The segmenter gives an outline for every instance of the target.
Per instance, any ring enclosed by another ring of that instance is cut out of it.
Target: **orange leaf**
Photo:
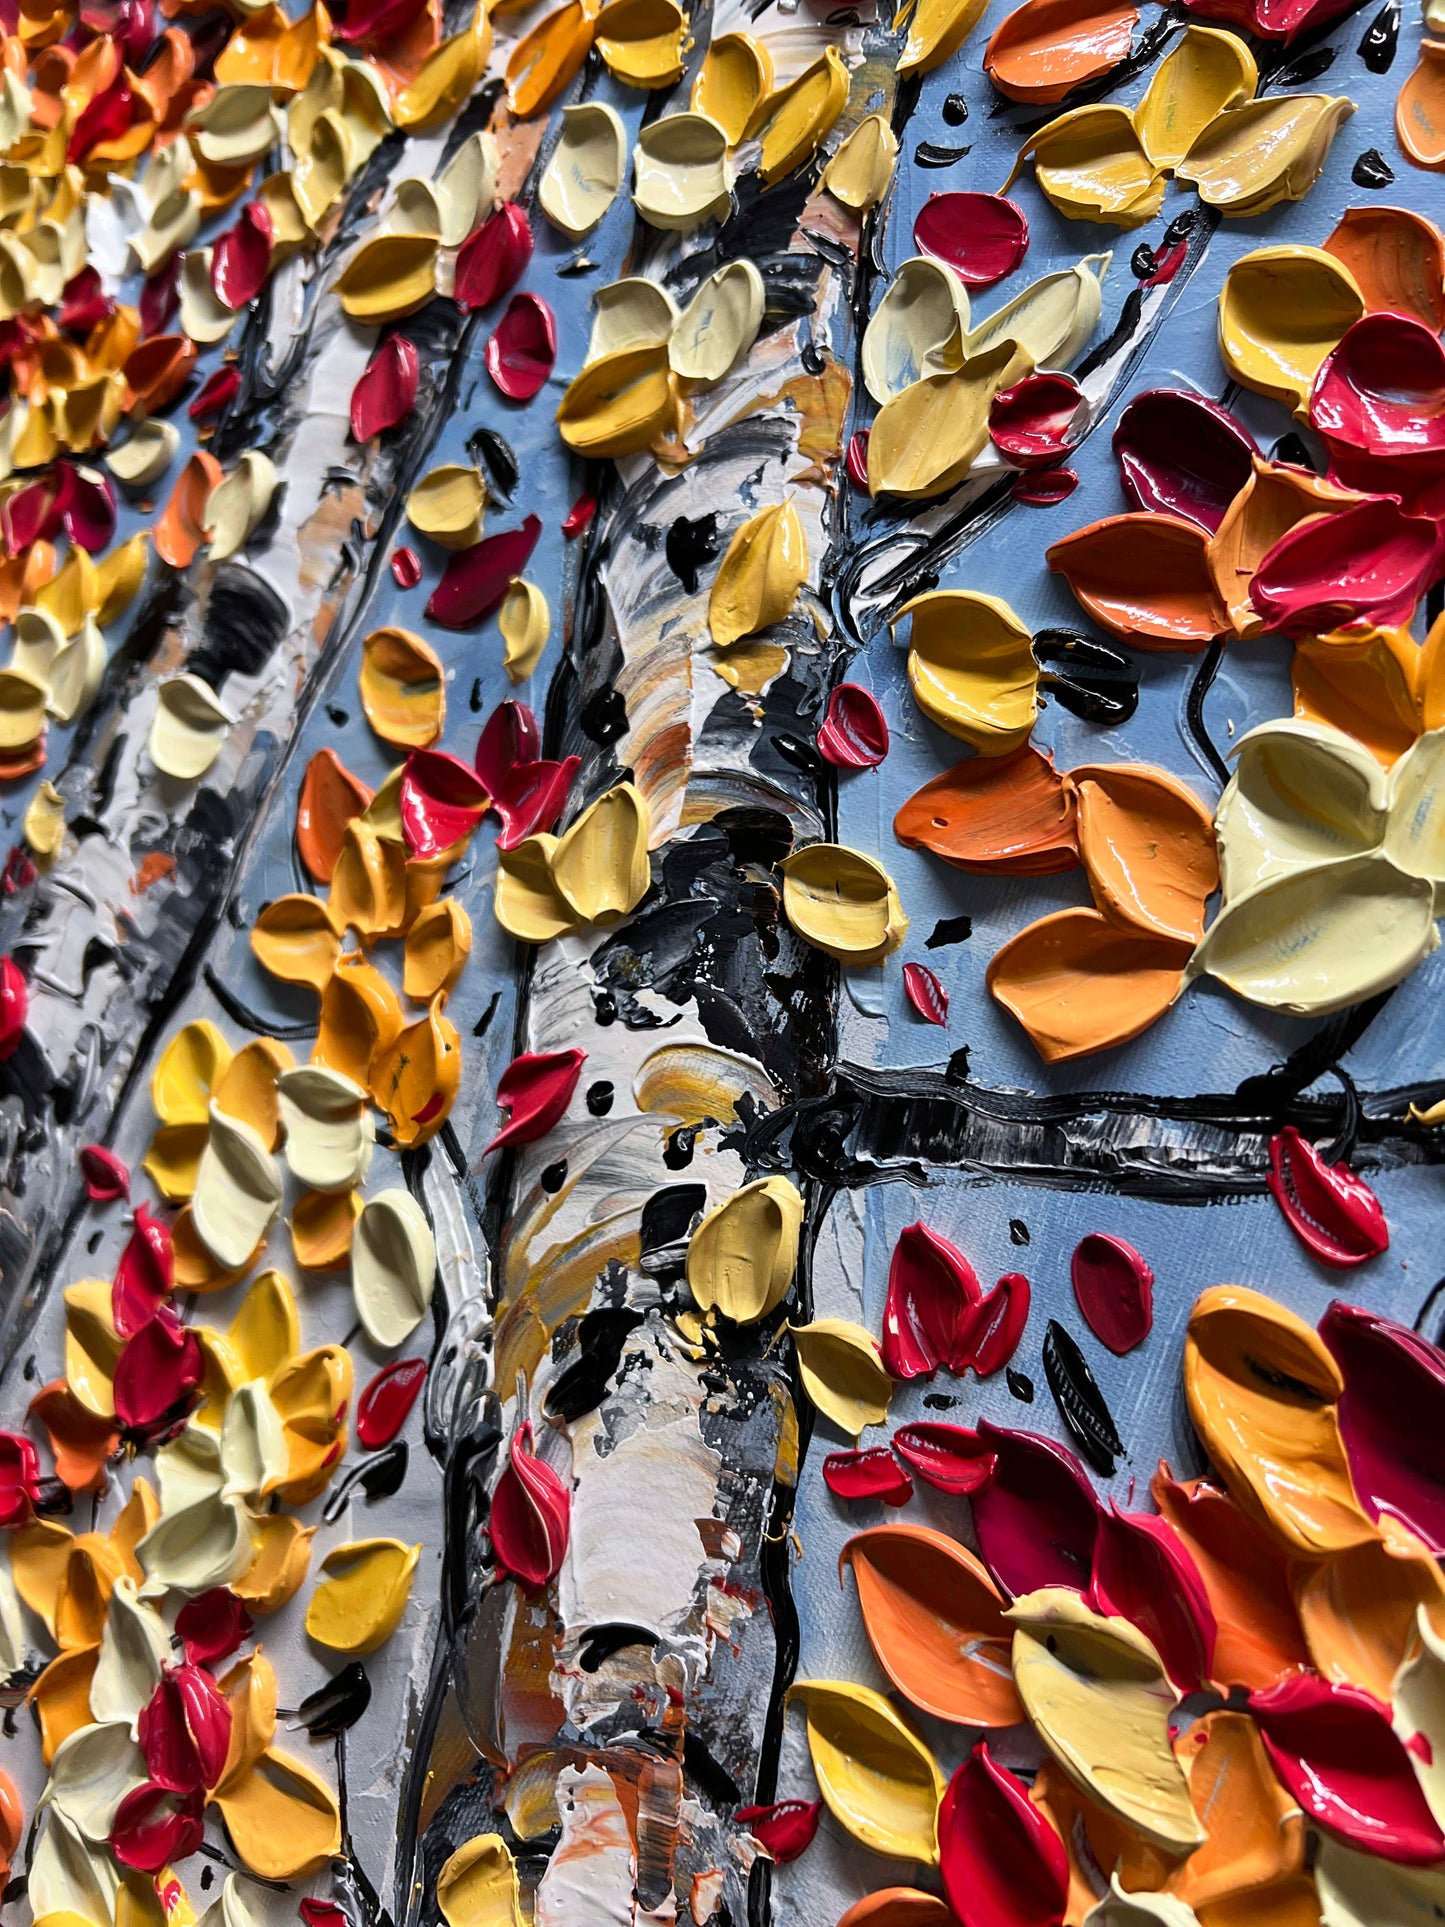
[[[926,784],[903,804],[894,818],[894,836],[908,847],[926,849],[964,872],[1043,876],[1072,868],[1079,860],[1073,792],[1053,765],[1052,756],[1026,743],[1000,757],[977,756],[958,764]]]
[[[1003,946],[990,961],[985,979],[992,994],[1026,1028],[1044,1062],[1052,1063],[1086,1055],[1133,1039],[1164,1014],[1179,993],[1192,945],[1115,924],[1095,910],[1071,909],[1039,919]]]
[[[1004,1602],[978,1558],[944,1533],[926,1527],[899,1523],[880,1526],[853,1535],[844,1546],[839,1565],[852,1564],[865,1629],[878,1661],[896,1688],[915,1705],[939,1718],[970,1726],[992,1727],[1018,1724],[1025,1716],[1013,1685],[1010,1664],[1012,1626],[1004,1616]]]
[[[1050,569],[1063,575],[1081,606],[1109,632],[1142,649],[1196,652],[1231,626],[1206,564],[1206,533],[1195,524],[1173,516],[1143,512],[1113,516],[1088,525],[1051,546],[1045,555]]]

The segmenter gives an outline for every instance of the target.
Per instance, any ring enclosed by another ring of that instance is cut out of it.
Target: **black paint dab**
[[[600,1079],[588,1086],[585,1096],[586,1105],[590,1114],[597,1117],[603,1117],[609,1114],[613,1106],[615,1095],[614,1085],[610,1080]]]
[[[1139,668],[1124,655],[1082,633],[1052,627],[1035,634],[1032,651],[1040,667],[1040,682],[1065,709],[1085,721],[1106,726],[1126,721],[1134,715],[1139,701]]]
[[[1401,7],[1398,0],[1388,0],[1367,28],[1358,45],[1358,54],[1370,73],[1381,74],[1388,72],[1395,60],[1401,23]]]
[[[946,97],[942,110],[942,117],[946,124],[953,126],[963,125],[967,120],[969,111],[968,104],[964,96],[959,93],[951,93]]]
[[[1298,431],[1289,431],[1275,442],[1271,450],[1270,461],[1282,464],[1314,470],[1315,463],[1308,446]]]
[[[794,767],[804,771],[821,771],[823,767],[822,759],[812,744],[790,734],[775,734],[771,739],[772,746],[782,759]]]
[[[1303,86],[1323,75],[1333,65],[1338,49],[1323,45],[1308,52],[1272,77],[1272,84],[1286,88]]]
[[[404,1483],[409,1464],[409,1449],[405,1439],[399,1439],[353,1468],[331,1491],[323,1511],[323,1523],[330,1524],[339,1518],[353,1489],[359,1487],[370,1501],[394,1496]]]
[[[554,1194],[562,1187],[567,1175],[567,1163],[565,1159],[554,1162],[543,1169],[540,1179],[542,1189],[549,1194]]]
[[[1117,1458],[1124,1456],[1124,1445],[1102,1393],[1077,1342],[1058,1321],[1050,1319],[1047,1326],[1042,1355],[1046,1380],[1066,1427],[1085,1460],[1103,1477],[1113,1477]]]
[[[1022,1219],[1012,1218],[1009,1223],[1009,1230],[1012,1243],[1017,1246],[1028,1246],[1031,1242],[1031,1235],[1027,1225]]]
[[[327,704],[326,709],[328,718],[338,729],[345,728],[349,722],[349,712],[338,704]]]
[[[334,1738],[354,1725],[368,1709],[372,1693],[369,1677],[359,1661],[352,1661],[322,1686],[305,1698],[297,1709],[296,1717],[312,1739]]]
[[[1022,1371],[1008,1367],[1005,1374],[1008,1390],[1015,1399],[1024,1404],[1032,1404],[1035,1396],[1035,1389],[1032,1379]]]
[[[669,527],[665,541],[664,553],[669,567],[688,593],[695,594],[699,586],[699,572],[704,564],[716,558],[720,548],[717,513],[711,513],[695,518],[678,516]]]
[[[618,1652],[633,1647],[644,1648],[650,1652],[657,1644],[657,1633],[638,1625],[616,1622],[610,1622],[591,1627],[582,1636],[577,1660],[583,1672],[590,1674],[596,1673],[602,1664]]]
[[[924,140],[914,149],[914,162],[920,167],[928,169],[939,169],[951,166],[971,152],[971,145],[949,147]]]
[[[1157,258],[1153,249],[1148,243],[1141,243],[1132,254],[1130,262],[1131,272],[1137,280],[1146,281],[1155,273],[1157,266]]]
[[[933,950],[966,940],[972,935],[972,918],[966,914],[955,917],[940,919],[936,922],[932,932],[925,942],[925,948]]]
[[[627,731],[628,723],[625,699],[620,691],[609,684],[600,689],[584,706],[578,717],[579,726],[589,739],[604,747],[620,739]]]
[[[600,1308],[586,1313],[577,1327],[577,1350],[548,1390],[543,1407],[549,1416],[571,1423],[600,1406],[619,1367],[623,1347],[629,1334],[643,1323],[643,1314],[628,1308]]]
[[[1361,188],[1379,190],[1389,186],[1395,181],[1395,174],[1378,149],[1371,148],[1364,151],[1358,158],[1352,170],[1351,178],[1353,183]]]
[[[501,505],[509,504],[519,482],[519,461],[511,445],[498,431],[487,427],[478,427],[466,443],[467,451],[484,470],[490,491]]]

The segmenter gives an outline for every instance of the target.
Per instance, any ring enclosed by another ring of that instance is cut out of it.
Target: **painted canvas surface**
[[[1436,896],[1445,884],[1445,18],[1435,0],[879,1],[497,0],[0,0],[0,811],[0,1870],[5,1918],[46,1927],[833,1927],[1404,1927],[1445,1917],[1445,1316],[1438,1295],[1445,1031]]]

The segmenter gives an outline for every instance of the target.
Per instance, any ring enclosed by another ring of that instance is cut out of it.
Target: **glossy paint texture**
[[[1226,410],[1185,390],[1153,390],[1134,395],[1122,413],[1112,439],[1125,491],[1137,508],[1190,520],[1211,534],[1219,529],[1227,508],[1250,478],[1254,441]]]
[[[1084,1587],[1091,1571],[1098,1526],[1098,1502],[1088,1477],[1075,1455],[1049,1438],[981,1422],[976,1435],[994,1462],[984,1483],[970,1496],[981,1555],[999,1587],[1014,1596],[1057,1587]]]
[[[979,1927],[1050,1927],[1061,1919],[1068,1881],[1068,1864],[1062,1842],[1042,1812],[1031,1803],[1023,1783],[991,1756],[987,1743],[981,1740],[951,1779],[938,1815],[941,1869],[945,1891],[959,1920],[979,1923]]]
[[[1304,1244],[1323,1262],[1339,1268],[1350,1268],[1380,1255],[1388,1247],[1389,1235],[1383,1211],[1373,1192],[1347,1165],[1329,1162],[1291,1126],[1271,1139],[1269,1186],[1283,1213]]]
[[[1388,1709],[1360,1688],[1301,1678],[1251,1696],[1250,1707],[1274,1767],[1308,1816],[1345,1842],[1407,1865],[1429,1865],[1443,1857],[1445,1842],[1421,1792],[1407,1752],[1390,1725]]]
[[[1371,1537],[1371,1527],[1351,1483],[1335,1408],[1344,1386],[1332,1358],[1312,1329],[1262,1295],[1239,1287],[1215,1287],[1201,1295],[1193,1307],[1185,1351],[1185,1388],[1194,1425],[1237,1503],[1299,1552],[1314,1556],[1347,1550]]]
[[[852,1571],[865,1631],[881,1666],[903,1696],[926,1713],[964,1725],[989,1727],[1015,1725],[1024,1715],[1011,1681],[1008,1653],[1012,1630],[1004,1617],[1004,1603],[979,1561],[944,1534],[922,1526],[899,1524],[872,1528],[849,1539],[842,1561]]]
[[[913,230],[915,246],[947,264],[967,287],[986,287],[1003,278],[1019,265],[1028,247],[1029,230],[1025,214],[1015,203],[1000,195],[971,192],[950,192],[930,196],[918,213]]]
[[[1028,744],[996,757],[978,757],[958,764],[930,781],[901,807],[894,820],[894,835],[907,846],[926,849],[957,869],[985,874],[995,870],[1009,874],[1043,875],[1073,868],[1079,860],[1074,792],[1047,754]]]
[[[1071,1279],[1077,1303],[1091,1330],[1115,1355],[1124,1356],[1144,1341],[1152,1327],[1154,1274],[1143,1256],[1123,1240],[1105,1233],[1091,1233],[1077,1245],[1071,1259]]]
[[[1445,1392],[1445,1361],[1437,1348],[1406,1327],[1359,1307],[1333,1300],[1320,1321],[1320,1334],[1341,1373],[1342,1389],[1336,1406],[1355,1490],[1370,1516],[1400,1519],[1438,1558],[1445,1529],[1445,1507],[1435,1448],[1439,1433],[1433,1417]]]

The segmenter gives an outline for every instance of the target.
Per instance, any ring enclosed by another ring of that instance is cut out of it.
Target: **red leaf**
[[[1426,587],[1438,572],[1444,543],[1435,521],[1407,514],[1395,499],[1377,496],[1349,505],[1335,514],[1307,519],[1284,534],[1260,561],[1250,583],[1250,601],[1270,629],[1289,635],[1317,634],[1358,622],[1387,627],[1408,623]]]
[[[213,248],[211,271],[212,286],[218,300],[233,311],[240,311],[259,295],[270,273],[274,244],[274,225],[269,211],[262,202],[250,202],[242,209],[234,225],[218,237]]]
[[[513,849],[530,834],[552,830],[565,807],[573,778],[581,762],[577,756],[570,756],[562,762],[542,760],[517,767],[507,779],[502,790],[491,797],[492,807],[503,828],[497,838],[498,848]]]
[[[539,753],[540,734],[534,713],[528,705],[506,699],[496,707],[483,727],[474,756],[475,768],[484,788],[494,797],[502,791],[508,779],[518,767],[536,762]]]
[[[183,252],[178,249],[145,282],[142,288],[139,303],[142,340],[163,334],[178,311],[181,274],[183,265]]]
[[[176,1616],[175,1627],[183,1642],[187,1661],[194,1665],[213,1665],[233,1653],[252,1631],[253,1621],[245,1606],[226,1586],[215,1586],[185,1602]]]
[[[950,192],[930,196],[914,221],[913,239],[918,250],[946,263],[968,287],[986,287],[1012,272],[1025,255],[1029,241],[1029,226],[1023,210],[1002,195],[982,192]]]
[[[995,1455],[989,1480],[972,1495],[971,1502],[979,1551],[996,1582],[1014,1598],[1050,1585],[1082,1591],[1090,1584],[1100,1505],[1087,1474],[1075,1455],[1052,1439],[979,1420],[978,1433],[983,1445]]]
[[[1025,1783],[994,1761],[982,1739],[952,1777],[938,1812],[940,1871],[945,1894],[956,1915],[970,1927],[1056,1927],[1063,1919],[1069,1892],[1069,1860],[1064,1844],[1043,1811],[1030,1801]]]
[[[909,1002],[925,1021],[946,1028],[949,1003],[948,995],[936,973],[928,967],[915,962],[908,962],[903,967],[903,985]]]
[[[921,1421],[901,1427],[893,1436],[892,1448],[925,1483],[952,1495],[974,1494],[986,1484],[994,1469],[994,1454],[974,1431],[957,1425],[933,1421]]]
[[[1372,1190],[1344,1162],[1331,1164],[1292,1126],[1287,1126],[1270,1140],[1269,1188],[1290,1227],[1313,1254],[1324,1263],[1339,1269],[1351,1268],[1381,1254],[1389,1245],[1388,1225],[1382,1207]]]
[[[764,1806],[750,1806],[737,1809],[735,1821],[750,1832],[777,1865],[786,1864],[797,1859],[809,1846],[816,1835],[822,1814],[822,1802],[791,1799]]]
[[[838,1497],[849,1501],[880,1500],[887,1505],[901,1506],[913,1496],[913,1481],[907,1469],[901,1466],[888,1447],[874,1447],[869,1449],[833,1452],[824,1458],[822,1470],[826,1486]]]
[[[532,255],[534,240],[525,211],[514,203],[508,203],[494,213],[463,242],[457,254],[454,281],[454,300],[466,311],[487,308],[515,287]]]
[[[980,1377],[988,1377],[1007,1365],[1016,1352],[1027,1323],[1031,1299],[1029,1280],[1020,1273],[1005,1274],[977,1305],[964,1312],[949,1369],[961,1375],[970,1365]]]
[[[902,1230],[892,1256],[881,1334],[881,1358],[885,1369],[894,1379],[909,1379],[930,1373],[953,1356],[964,1312],[982,1300],[981,1286],[968,1260],[946,1239],[918,1221]]]
[[[128,130],[132,123],[133,95],[123,72],[108,88],[93,96],[78,116],[67,146],[66,157],[69,162],[81,161],[99,144],[116,140]]]
[[[859,429],[852,434],[848,443],[845,456],[845,468],[849,479],[855,489],[862,493],[869,493],[868,464],[869,430]]]
[[[446,752],[424,749],[411,752],[401,780],[399,807],[404,837],[411,855],[424,858],[434,857],[477,829],[490,801],[471,768],[458,758]]]
[[[421,559],[415,549],[408,545],[401,545],[393,553],[390,559],[390,567],[394,579],[403,590],[415,588],[421,580],[423,571]]]
[[[996,448],[1012,463],[1021,468],[1052,467],[1076,445],[1088,410],[1083,391],[1071,376],[1061,373],[1035,373],[994,396],[990,411],[989,434]]]
[[[1297,1676],[1249,1696],[1248,1709],[1257,1722],[1272,1765],[1307,1816],[1354,1847],[1407,1865],[1431,1865],[1445,1856],[1445,1837],[1431,1814],[1405,1748],[1392,1727],[1390,1709],[1357,1686]]]
[[[206,1672],[189,1661],[178,1666],[163,1666],[161,1680],[138,1719],[137,1734],[152,1784],[182,1794],[215,1786],[225,1766],[232,1721],[230,1705]]]
[[[487,537],[467,550],[455,552],[449,557],[441,579],[425,607],[426,617],[445,629],[461,629],[485,619],[500,607],[508,588],[526,566],[543,528],[539,517],[530,514],[520,528]]]
[[[350,407],[351,436],[363,443],[403,422],[413,410],[419,386],[420,363],[416,345],[403,335],[393,333],[379,344],[353,390]]]
[[[396,38],[417,20],[425,9],[427,0],[348,0],[341,19],[332,25],[330,37],[341,43],[354,44],[363,40],[380,40]]]
[[[556,320],[548,304],[535,294],[521,293],[514,295],[486,346],[486,366],[496,387],[509,399],[524,402],[533,398],[548,380],[557,359]]]
[[[840,767],[875,768],[886,758],[889,746],[889,731],[882,710],[870,692],[858,685],[844,682],[832,691],[825,720],[818,730],[816,740],[820,752],[829,763]]]
[[[94,555],[108,546],[116,531],[117,513],[114,489],[110,479],[96,470],[66,463],[58,469],[57,510],[65,533],[76,547]]]
[[[119,1805],[110,1834],[110,1845],[121,1864],[154,1875],[170,1863],[185,1858],[197,1851],[204,1837],[204,1792],[180,1793],[149,1783],[128,1793]]]
[[[597,505],[596,498],[590,493],[585,493],[577,498],[565,517],[561,526],[564,538],[569,541],[583,533],[595,516]]]
[[[577,1048],[555,1053],[527,1053],[515,1058],[499,1080],[496,1096],[497,1107],[509,1113],[509,1120],[484,1149],[483,1155],[502,1145],[533,1143],[546,1135],[562,1118],[575,1091],[587,1053]]]
[[[1136,394],[1123,410],[1111,441],[1125,494],[1136,508],[1183,517],[1211,534],[1216,533],[1231,502],[1249,480],[1258,446],[1227,408],[1185,390],[1155,389]]]
[[[1097,1612],[1124,1617],[1148,1636],[1181,1694],[1202,1689],[1210,1678],[1217,1630],[1215,1616],[1199,1569],[1177,1532],[1158,1514],[1127,1514],[1113,1506],[1099,1515],[1090,1598]]]
[[[427,1361],[417,1358],[394,1360],[379,1371],[362,1391],[357,1405],[356,1428],[359,1443],[370,1452],[390,1444],[402,1429],[427,1374]]]
[[[566,1550],[570,1520],[570,1493],[557,1473],[532,1453],[532,1423],[526,1420],[512,1439],[508,1464],[499,1479],[492,1500],[489,1531],[500,1570],[516,1577],[524,1587],[535,1591],[550,1582],[559,1570]]]
[[[91,1144],[81,1148],[80,1163],[90,1202],[107,1203],[130,1197],[130,1176],[127,1166],[114,1152],[98,1144]]]
[[[1071,1277],[1075,1297],[1090,1329],[1111,1352],[1122,1357],[1142,1342],[1152,1328],[1153,1271],[1141,1254],[1125,1241],[1109,1234],[1087,1234],[1076,1247],[1071,1260]]]
[[[65,330],[84,335],[109,317],[117,304],[105,294],[98,270],[88,266],[81,269],[63,288],[58,324]]]
[[[40,1469],[37,1451],[32,1441],[24,1434],[0,1430],[0,1529],[18,1528],[28,1523],[39,1492]]]
[[[12,556],[20,554],[38,540],[51,540],[61,529],[61,489],[64,470],[64,464],[54,479],[43,479],[22,487],[7,498],[0,513],[7,549]]]
[[[224,364],[208,376],[188,406],[187,412],[191,420],[200,422],[221,414],[242,387],[241,369],[234,364]]]
[[[1078,486],[1079,478],[1075,470],[1065,465],[1020,474],[1014,483],[1011,493],[1014,500],[1028,506],[1047,507],[1056,506],[1070,496]]]
[[[182,1417],[200,1386],[205,1370],[196,1334],[183,1327],[167,1307],[163,1307],[123,1345],[114,1372],[114,1393],[117,1418],[126,1431],[145,1437],[161,1433]]]
[[[540,735],[534,714],[529,706],[508,700],[498,705],[482,731],[474,756],[478,775],[491,797],[491,807],[503,825],[497,846],[510,850],[530,834],[551,829],[562,812],[580,758],[573,756],[559,762],[538,759]]]
[[[25,977],[11,957],[0,958],[0,1061],[14,1056],[24,1031],[28,1014],[28,985]]]
[[[350,1918],[337,1903],[306,1896],[299,1901],[298,1910],[307,1927],[351,1927]]]
[[[1341,1372],[1344,1388],[1336,1409],[1355,1491],[1372,1518],[1387,1514],[1407,1524],[1438,1559],[1445,1551],[1445,1353],[1410,1328],[1371,1311],[1334,1300],[1318,1323],[1319,1333]]]
[[[117,1264],[112,1287],[112,1321],[119,1337],[131,1338],[153,1319],[174,1287],[174,1265],[171,1234],[167,1225],[152,1214],[144,1203],[137,1208],[134,1228]]]
[[[1416,317],[1383,310],[1367,314],[1353,324],[1318,369],[1309,401],[1310,423],[1328,444],[1333,456],[1361,455],[1399,461],[1413,469],[1437,473],[1445,460],[1445,348],[1431,329]]]

